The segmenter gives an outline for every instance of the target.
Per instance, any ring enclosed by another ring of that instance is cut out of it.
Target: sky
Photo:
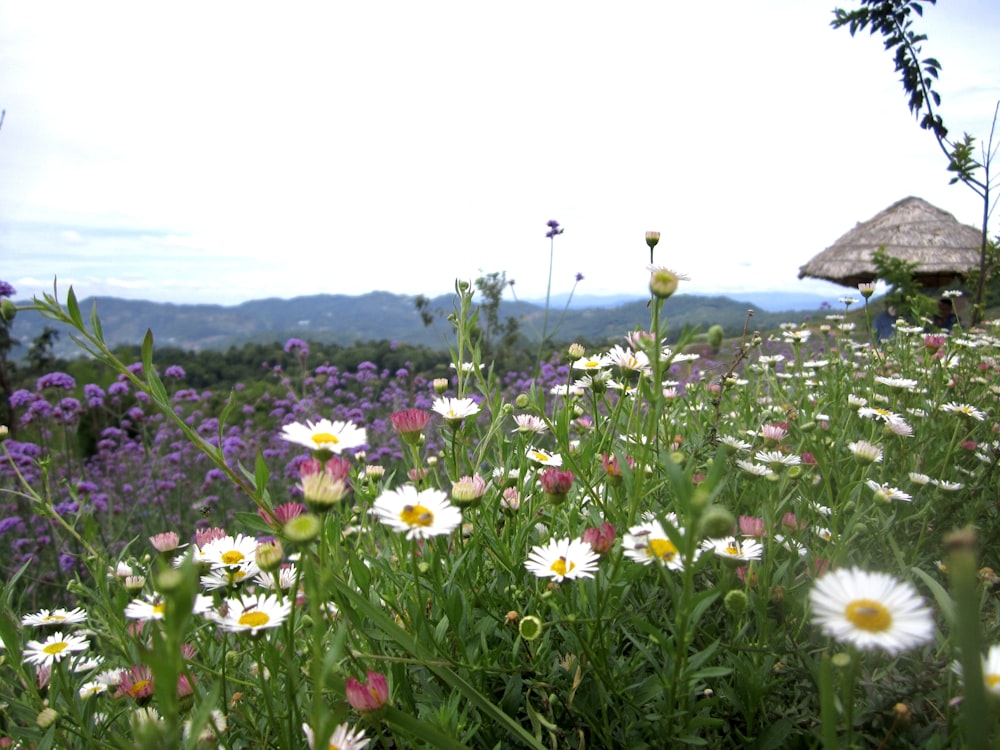
[[[917,195],[974,226],[980,222],[982,201],[964,185],[949,186],[946,160],[932,136],[917,126],[881,38],[830,28],[835,0],[718,0],[690,3],[637,0],[612,5],[584,0],[480,2],[257,2],[0,2],[0,107],[7,112],[0,134],[0,277],[16,287],[18,300],[72,286],[80,298],[98,295],[169,302],[233,304],[259,298],[378,291],[434,296],[483,273],[505,272],[521,300],[545,296],[550,258],[546,221],[557,220],[565,230],[553,242],[552,292],[567,292],[581,273],[580,295],[647,294],[647,229],[662,232],[653,262],[689,276],[679,291],[703,294],[780,291],[841,295],[847,290],[825,282],[798,279],[798,268],[854,226],[908,195]],[[1000,92],[1000,4],[992,0],[943,0],[926,8],[915,29],[928,36],[922,52],[941,61],[941,114],[952,133],[987,138]]]

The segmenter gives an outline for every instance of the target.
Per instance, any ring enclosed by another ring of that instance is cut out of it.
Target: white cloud
[[[973,223],[981,208],[969,190],[947,184],[944,156],[908,113],[892,62],[878,39],[829,29],[830,7],[793,0],[753,3],[722,1],[682,5],[642,1],[615,8],[581,2],[509,3],[502,11],[467,3],[304,4],[282,9],[250,3],[174,4],[168,10],[125,2],[101,6],[10,4],[0,10],[0,98],[9,114],[0,138],[0,243],[12,283],[59,274],[99,289],[202,302],[378,289],[434,295],[482,271],[505,270],[524,298],[544,293],[549,248],[543,223],[553,217],[567,228],[556,244],[553,288],[567,290],[579,271],[584,292],[645,292],[646,229],[664,233],[656,261],[687,272],[698,292],[801,288],[797,268],[854,225],[913,193]],[[928,35],[925,51],[941,59],[945,118],[956,132],[986,133],[1000,88],[1000,64],[992,51],[1000,16],[993,4],[954,0],[916,22]],[[135,280],[139,287],[113,286],[112,279]]]

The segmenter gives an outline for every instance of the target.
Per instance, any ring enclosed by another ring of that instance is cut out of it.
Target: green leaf
[[[144,371],[147,376],[153,371],[153,346],[154,342],[152,330],[147,328],[141,346],[141,360],[143,365]]]
[[[943,587],[937,581],[924,571],[916,567],[910,568],[924,583],[930,590],[947,621],[953,625],[956,621],[956,615],[955,602]]]
[[[417,738],[424,740],[429,746],[443,750],[469,750],[468,746],[443,732],[437,727],[419,719],[406,712],[387,705],[379,711],[379,718],[395,730],[408,739]]]
[[[78,302],[74,291],[72,287],[70,287],[67,296],[66,308],[70,318],[78,329],[83,330],[84,328],[83,321]]]
[[[258,450],[255,460],[254,473],[254,481],[258,492],[267,486],[270,474],[269,469],[265,461],[261,450]]]
[[[424,663],[426,669],[461,694],[487,717],[496,723],[524,746],[538,750],[545,750],[543,746],[516,721],[454,671],[435,662],[440,658],[392,620],[383,609],[374,605],[339,577],[333,577],[331,582],[345,602],[349,604],[354,615],[367,617],[377,629],[410,655]]]
[[[91,326],[94,336],[99,342],[104,343],[103,331],[101,322],[97,312],[97,303],[95,299],[91,308],[90,320]]]

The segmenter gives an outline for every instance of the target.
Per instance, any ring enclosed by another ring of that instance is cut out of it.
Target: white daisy
[[[406,532],[407,539],[422,538],[447,534],[460,524],[462,520],[461,511],[449,502],[444,492],[434,489],[419,491],[412,485],[405,485],[397,489],[384,492],[375,502],[371,512],[379,516],[381,522],[392,527],[395,531]]]
[[[631,527],[623,539],[623,544],[625,556],[638,563],[648,565],[654,561],[658,562],[672,570],[682,570],[684,561],[678,549],[666,533],[658,520],[653,519],[645,521],[639,525]],[[700,554],[701,550],[696,550],[695,559]],[[677,532],[682,534],[683,530]]]
[[[520,432],[537,434],[544,432],[548,429],[544,419],[538,416],[530,414],[519,414],[514,416],[514,420],[516,424],[515,432]]]
[[[631,372],[648,373],[651,368],[648,355],[643,351],[634,351],[631,349],[622,347],[621,345],[616,345],[608,351],[606,356],[613,365],[624,371]]]
[[[583,388],[575,385],[557,384],[551,387],[549,391],[550,394],[558,396],[581,396],[585,392]]]
[[[261,572],[258,566],[254,560],[248,560],[238,566],[221,567],[210,571],[200,577],[200,583],[203,589],[210,591],[222,589],[230,589],[250,581],[257,581]]]
[[[750,450],[751,444],[738,438],[730,436],[723,436],[719,438],[719,444],[723,445],[732,450],[740,452],[745,452]]]
[[[820,578],[810,592],[813,622],[834,639],[866,650],[881,649],[893,655],[921,645],[933,639],[934,623],[931,611],[911,583],[899,581],[887,574],[866,572],[856,568],[835,570]]]
[[[887,424],[893,424],[904,421],[902,416],[898,414],[882,408],[876,407],[870,407],[864,406],[859,408],[857,413],[864,418],[879,420]]]
[[[526,451],[526,457],[537,464],[544,466],[552,466],[557,467],[562,465],[562,459],[560,454],[556,453],[552,453],[543,449],[533,447],[529,447]]]
[[[732,536],[719,539],[708,539],[702,542],[702,547],[707,550],[712,551],[718,556],[742,562],[748,562],[752,560],[758,560],[762,557],[763,547],[761,543],[751,538],[745,538],[741,541]]]
[[[224,602],[221,611],[214,614],[212,618],[222,629],[232,632],[248,632],[253,636],[262,630],[278,627],[285,621],[291,611],[291,601],[281,599],[274,594],[266,595],[262,594],[255,596],[245,596],[235,599],[229,599]]]
[[[899,377],[876,376],[874,379],[878,383],[891,387],[909,391],[916,391],[918,384],[918,380]]]
[[[108,685],[102,682],[96,681],[89,681],[80,686],[78,693],[81,699],[85,699],[108,691]]]
[[[206,563],[214,569],[227,568],[241,568],[254,561],[258,541],[256,537],[239,534],[234,537],[229,535],[213,540],[204,545],[200,549],[199,561]]]
[[[780,451],[762,451],[757,452],[754,457],[756,461],[766,465],[773,469],[801,464],[801,459],[798,455],[784,453]]]
[[[64,636],[62,632],[55,632],[43,641],[30,641],[26,644],[23,654],[23,662],[41,667],[50,667],[56,662],[60,661],[75,652],[86,650],[89,646],[89,642],[85,637],[78,635],[68,635]]]
[[[932,483],[932,479],[928,475],[916,472],[910,472],[908,476],[911,482],[915,484],[923,486]]]
[[[540,578],[550,577],[559,582],[569,579],[592,577],[598,566],[599,555],[595,552],[590,544],[579,539],[552,539],[547,545],[534,547],[525,563],[525,568]]]
[[[881,448],[865,440],[858,441],[849,443],[847,447],[856,457],[863,461],[870,462],[881,462],[883,459],[883,452]]]
[[[438,397],[433,403],[432,410],[440,415],[450,422],[460,422],[465,419],[479,414],[480,410],[480,406],[471,398]]]
[[[774,476],[774,472],[766,466],[761,464],[756,464],[752,462],[740,459],[737,459],[735,462],[738,468],[754,476]]]
[[[21,622],[23,626],[38,627],[57,625],[75,624],[87,621],[87,613],[81,608],[78,607],[71,610],[59,608],[53,610],[43,609],[36,613],[23,616]]]
[[[337,726],[330,738],[328,748],[330,750],[364,750],[368,745],[370,740],[364,736],[363,730],[353,730],[345,723]],[[306,724],[302,724],[302,728],[306,736],[308,747],[312,750],[317,750],[314,745],[315,739],[313,729]]]
[[[1000,645],[995,645],[990,647],[986,657],[983,658],[982,668],[984,679],[987,689],[996,696],[1000,697]]]
[[[906,501],[912,501],[912,496],[888,484],[875,482],[874,480],[865,480],[865,484],[875,493],[875,499],[884,502],[888,502],[893,500]]]
[[[596,355],[589,357],[583,357],[575,361],[572,365],[572,369],[577,370],[584,370],[588,371],[599,370],[609,367],[611,363],[610,358],[606,355]]]
[[[323,451],[339,455],[344,450],[357,448],[367,443],[366,431],[349,422],[322,419],[318,422],[294,423],[283,426],[281,438],[285,440],[305,447],[315,451]]]
[[[147,595],[142,599],[135,599],[125,607],[124,614],[126,618],[143,621],[160,620],[165,619],[166,603],[158,596]],[[213,602],[211,598],[201,594],[197,594],[194,601],[193,608],[193,614],[201,614],[211,609]]]
[[[982,421],[986,418],[984,412],[969,404],[962,404],[954,402],[950,402],[939,406],[940,410],[947,413],[958,413],[969,416],[978,421]]]

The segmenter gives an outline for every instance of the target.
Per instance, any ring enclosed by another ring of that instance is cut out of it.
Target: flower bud
[[[660,232],[656,231],[647,231],[645,235],[646,244],[649,246],[650,250],[653,250],[658,243],[660,238]]]
[[[305,543],[313,540],[318,537],[321,529],[321,521],[317,516],[311,513],[303,513],[288,520],[283,527],[282,532],[289,541],[296,543]]]
[[[749,598],[745,592],[739,589],[735,589],[728,592],[724,598],[724,606],[727,612],[734,614],[745,612],[749,605]]]
[[[542,634],[543,628],[543,623],[538,617],[529,615],[522,618],[518,625],[519,634],[524,640],[531,641],[536,640]]]

